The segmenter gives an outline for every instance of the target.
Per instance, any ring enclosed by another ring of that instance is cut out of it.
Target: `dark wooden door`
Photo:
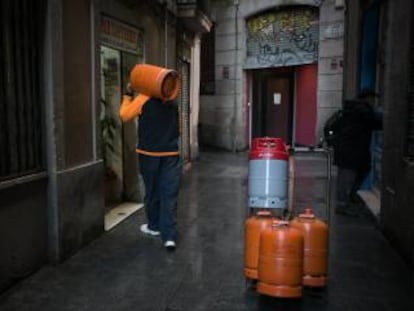
[[[282,138],[288,143],[292,143],[293,115],[293,91],[294,80],[293,69],[290,67],[279,68],[260,70],[253,72],[252,91],[252,127],[251,131],[252,138],[268,136]]]
[[[287,142],[291,142],[291,112],[292,108],[291,87],[291,80],[289,76],[271,76],[266,78],[262,86],[266,89],[263,91],[265,102],[263,103],[265,106],[265,120],[266,136],[279,137],[283,138]]]

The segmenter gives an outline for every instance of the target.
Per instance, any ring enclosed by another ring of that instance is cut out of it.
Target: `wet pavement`
[[[247,155],[243,153],[211,152],[201,152],[200,160],[194,163],[192,169],[185,173],[182,183],[179,204],[179,237],[177,250],[171,253],[166,251],[158,238],[149,238],[139,233],[139,226],[145,219],[141,210],[61,264],[54,266],[47,266],[0,296],[0,310],[5,311],[69,311],[97,310],[102,311],[183,311],[214,310],[219,311],[266,310],[391,311],[405,311],[414,310],[414,305],[411,296],[410,274],[404,263],[391,247],[376,226],[376,220],[365,210],[361,217],[355,218],[326,213],[327,196],[325,159],[312,154],[296,155],[293,205],[298,211],[311,204],[318,216],[330,219],[329,277],[328,286],[323,290],[305,290],[302,299],[278,299],[259,295],[247,286],[243,274],[243,243],[244,221],[248,213],[246,205],[247,195]]]

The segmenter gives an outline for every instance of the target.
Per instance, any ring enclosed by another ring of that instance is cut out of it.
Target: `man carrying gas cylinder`
[[[147,223],[141,225],[140,229],[142,233],[151,236],[161,236],[165,249],[174,250],[176,246],[177,231],[176,227],[177,199],[182,168],[182,165],[178,150],[179,127],[178,106],[175,101],[179,88],[179,79],[176,71],[145,64],[138,64],[132,69],[127,91],[123,98],[120,109],[120,119],[125,122],[138,117],[138,142],[136,151],[139,157],[140,172],[143,178],[145,189],[144,201]]]

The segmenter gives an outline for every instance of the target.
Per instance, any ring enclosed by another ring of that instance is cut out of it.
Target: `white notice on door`
[[[274,93],[273,96],[273,101],[275,105],[280,105],[281,103],[281,93]]]

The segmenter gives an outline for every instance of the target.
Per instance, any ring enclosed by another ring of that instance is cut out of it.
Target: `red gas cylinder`
[[[301,230],[291,227],[288,222],[282,221],[274,222],[273,224],[262,232],[260,240],[258,270],[258,279],[257,290],[259,293],[275,297],[288,298],[297,298],[302,296],[303,250],[304,238]]]
[[[291,221],[291,226],[301,230],[304,236],[303,285],[314,287],[324,287],[327,283],[327,265],[328,243],[328,227],[326,223],[316,218],[311,208],[306,208],[304,213],[301,214]]]
[[[268,210],[256,212],[258,213],[250,217],[246,220],[245,224],[244,255],[245,263],[244,270],[244,274],[247,279],[256,280],[258,276],[257,270],[259,251],[260,236],[264,229],[270,226],[274,220],[276,220]]]
[[[269,153],[273,154],[274,151],[277,151],[286,152],[286,147],[284,142],[282,138],[276,137],[257,137],[259,138],[254,138],[252,142],[251,153],[256,152],[262,152]]]
[[[248,197],[248,206],[251,208],[277,208],[281,209],[286,208],[287,204],[288,156],[285,144],[281,138],[269,137],[261,137],[253,140],[251,149],[249,153]]]

